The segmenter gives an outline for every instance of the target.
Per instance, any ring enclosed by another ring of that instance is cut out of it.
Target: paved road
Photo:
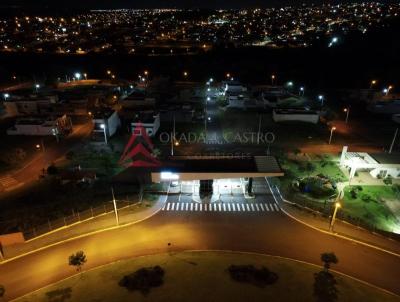
[[[160,211],[157,215],[138,224],[81,238],[52,247],[4,264],[0,265],[0,284],[4,284],[7,289],[8,298],[14,298],[75,273],[73,269],[67,265],[67,259],[70,254],[78,250],[85,250],[88,260],[85,269],[91,268],[117,260],[142,255],[191,249],[213,249],[257,252],[293,258],[320,264],[319,256],[322,252],[331,251],[335,252],[339,259],[339,264],[335,265],[335,269],[400,294],[398,282],[400,278],[400,258],[332,236],[318,232],[292,220],[280,211],[269,212],[247,211],[238,212],[218,211]],[[265,196],[265,203],[274,203],[270,196]],[[173,244],[169,248],[168,243]]]
[[[62,140],[60,144],[54,143],[45,146],[45,152],[36,157],[22,168],[6,175],[0,176],[0,185],[7,191],[17,188],[34,180],[38,179],[39,175],[42,174],[42,169],[61,157],[71,149],[75,147],[90,135],[92,127],[91,121],[76,127],[73,133],[66,138]]]

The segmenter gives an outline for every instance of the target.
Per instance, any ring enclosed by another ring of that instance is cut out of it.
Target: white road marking
[[[255,204],[256,210],[259,211],[259,207],[258,204]]]
[[[189,203],[186,203],[185,208],[186,211],[188,211]]]
[[[252,204],[250,204],[251,210],[254,211],[254,205]]]
[[[275,211],[273,205],[270,203],[269,205],[271,209],[271,211]]]
[[[279,211],[279,208],[275,203],[274,206],[276,209],[276,211]]]
[[[250,210],[249,204],[246,204],[246,207],[249,212]]]
[[[169,211],[171,203],[167,203],[167,209],[165,210]]]
[[[226,211],[225,202],[223,205],[222,203],[223,211]]]
[[[260,203],[260,207],[262,211],[265,211],[264,207],[262,203]]]
[[[175,203],[172,203],[171,210],[172,211],[173,211],[175,207]]]
[[[236,203],[232,203],[232,211],[236,211],[235,204]]]
[[[190,211],[193,211],[193,203],[191,203],[190,206]]]
[[[199,210],[198,209],[198,204],[196,202],[195,204],[194,208],[195,206],[195,211]]]

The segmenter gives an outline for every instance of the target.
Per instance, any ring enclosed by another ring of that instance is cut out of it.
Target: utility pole
[[[259,123],[258,127],[257,140],[257,144],[259,144],[260,137],[261,127],[262,116],[260,114],[259,116]]]
[[[117,225],[119,225],[119,219],[118,212],[116,204],[116,200],[115,199],[113,187],[111,187],[111,189],[113,201],[114,208],[116,220]]]
[[[389,154],[393,153],[392,152],[392,150],[394,146],[395,142],[398,132],[398,128],[397,127],[391,144],[389,151]]]
[[[335,221],[338,209],[342,206],[341,205],[338,201],[336,202],[335,203],[335,207],[333,215],[331,221],[329,229],[331,232],[333,229],[333,228]]]
[[[348,123],[349,116],[350,110],[350,106],[346,108],[345,107],[344,111],[346,114],[345,123]]]
[[[175,113],[173,116],[173,131],[171,139],[171,156],[174,156],[174,152],[175,136],[176,136],[175,131]]]
[[[336,129],[336,127],[332,127],[330,133],[329,143],[328,143],[330,146],[332,139],[333,133]]]

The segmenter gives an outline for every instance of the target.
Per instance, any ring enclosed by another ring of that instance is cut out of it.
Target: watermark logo
[[[146,130],[140,122],[134,129],[130,138],[126,145],[119,161],[119,164],[125,168],[130,167],[156,167],[161,165],[161,162],[153,155],[153,151],[154,147],[152,141],[148,135]]]
[[[161,132],[159,136],[159,141],[164,144],[168,144],[172,142],[176,142],[188,144],[192,143],[193,144],[258,144],[256,145],[265,144],[270,145],[275,141],[275,137],[274,133],[270,132],[246,132],[228,133],[220,135],[216,133],[211,133],[206,135],[203,133],[188,132],[186,133],[179,133]]]

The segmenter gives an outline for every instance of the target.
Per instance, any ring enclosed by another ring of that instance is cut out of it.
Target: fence
[[[291,205],[303,210],[307,210],[311,212],[316,215],[326,218],[330,218],[333,213],[334,203],[327,200],[324,204],[303,198],[295,198],[290,199],[294,201],[293,203],[289,202]],[[396,233],[382,230],[377,228],[375,224],[369,223],[365,220],[361,218],[352,216],[342,211],[337,211],[336,219],[346,223],[349,223],[356,227],[364,229],[370,232],[378,234],[396,240],[400,240],[400,236]]]
[[[92,207],[86,210],[78,212],[79,211],[71,211],[71,215],[64,216],[54,220],[50,220],[45,224],[39,225],[23,231],[25,241],[47,233],[57,229],[71,225],[77,223],[106,214],[114,212],[114,206],[112,201],[104,203],[103,205],[94,208]],[[122,209],[137,204],[138,202],[129,201],[123,200],[116,200],[117,209]]]

